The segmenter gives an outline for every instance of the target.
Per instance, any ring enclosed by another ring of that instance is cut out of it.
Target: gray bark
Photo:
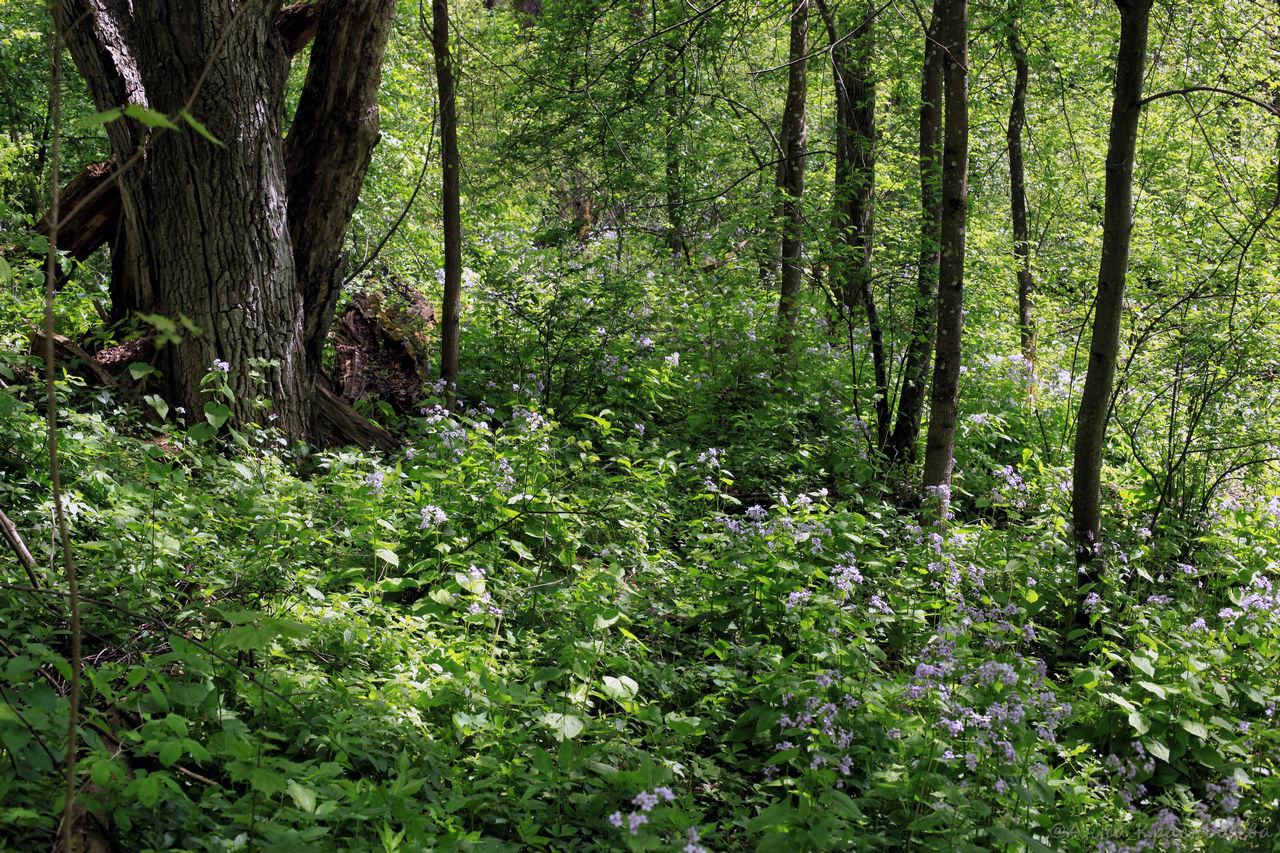
[[[156,0],[68,0],[54,8],[70,50],[100,111],[135,103],[175,118],[185,108],[224,144],[216,145],[191,130],[155,130],[126,117],[105,126],[114,156],[121,165],[142,148],[143,156],[120,174],[121,238],[113,244],[113,295],[129,307],[190,324],[197,332],[181,326],[182,343],[163,347],[163,367],[171,401],[197,421],[208,396],[199,384],[217,359],[230,365],[225,379],[235,396],[232,414],[240,422],[260,417],[253,400],[265,396],[282,432],[297,439],[311,434],[319,342],[327,326],[341,273],[341,244],[376,134],[377,75],[394,5],[390,0],[325,2],[312,63],[295,129],[287,146],[282,127],[289,53],[274,23],[281,4],[270,0],[198,0],[177,4]],[[256,364],[267,363],[262,384],[252,377]]]

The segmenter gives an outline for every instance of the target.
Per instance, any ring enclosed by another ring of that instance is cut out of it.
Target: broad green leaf
[[[166,767],[172,766],[181,756],[183,751],[181,741],[169,741],[162,746],[158,753],[158,760]]]
[[[163,420],[167,418],[170,408],[167,402],[157,394],[145,395],[143,399],[154,409],[159,417]]]
[[[1142,735],[1147,733],[1149,729],[1149,724],[1145,717],[1139,712],[1135,710],[1128,715],[1128,719],[1130,724],[1138,735]]]
[[[294,780],[289,780],[286,789],[292,799],[299,809],[310,814],[316,812],[316,793],[312,790],[300,784]]]
[[[1135,654],[1130,656],[1129,661],[1134,667],[1151,678],[1155,678],[1155,671],[1150,659],[1144,656]]]
[[[1143,681],[1139,681],[1138,684],[1161,699],[1167,698],[1168,693],[1167,689],[1160,685],[1145,680]]]
[[[122,108],[117,107],[88,116],[78,120],[73,123],[73,127],[84,129],[88,129],[104,125],[121,117],[125,113]]]
[[[635,696],[638,690],[638,684],[628,676],[615,677],[611,676],[604,676],[602,680],[602,692],[611,698],[621,701],[630,700]]]
[[[376,557],[392,566],[399,567],[399,558],[394,552],[386,548],[380,548],[375,551]]]
[[[1143,745],[1150,754],[1159,759],[1166,762],[1169,761],[1170,755],[1169,749],[1163,742],[1152,739],[1142,741]]]
[[[584,727],[583,721],[577,716],[556,712],[545,714],[541,719],[552,731],[554,737],[561,741],[574,738],[582,732]]]
[[[208,402],[203,407],[206,420],[215,429],[222,427],[230,417],[231,411],[229,407],[222,403]]]
[[[1208,736],[1207,728],[1199,722],[1186,719],[1179,719],[1179,724],[1184,730],[1196,737],[1205,740]]]

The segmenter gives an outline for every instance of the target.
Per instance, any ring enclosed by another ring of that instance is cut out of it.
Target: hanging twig
[[[34,571],[36,563],[20,536],[14,523],[0,510],[0,530],[22,564],[28,578],[33,586],[39,588],[40,585]]]
[[[55,380],[53,308],[58,269],[57,251],[60,211],[59,157],[60,153],[62,64],[62,30],[58,22],[60,16],[55,14],[50,91],[50,102],[53,125],[50,155],[51,211],[45,274],[45,351],[49,460],[53,503],[66,583],[70,614],[70,675],[67,743],[65,765],[65,788],[61,827],[62,850],[72,851],[74,806],[77,787],[75,783],[81,682],[81,637],[79,592],[75,568],[71,554],[65,511],[62,498],[58,453],[57,400]]]

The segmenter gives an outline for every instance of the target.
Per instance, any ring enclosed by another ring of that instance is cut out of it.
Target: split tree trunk
[[[962,343],[963,313],[963,280],[965,260],[968,147],[968,0],[942,0],[935,9],[939,17],[938,36],[943,54],[945,121],[943,145],[941,247],[939,272],[937,337],[922,485],[928,493],[931,489],[941,505],[937,521],[945,524],[952,475]]]
[[[123,164],[142,147],[145,155],[117,178],[123,219],[112,257],[114,312],[138,310],[176,321],[183,341],[163,349],[163,369],[171,401],[197,420],[208,395],[199,385],[217,360],[229,365],[225,378],[236,398],[231,413],[240,422],[259,418],[254,399],[265,396],[279,428],[292,439],[311,435],[319,346],[330,319],[342,271],[341,246],[377,133],[376,94],[394,0],[330,0],[322,6],[311,67],[288,144],[281,127],[290,52],[275,23],[281,4],[267,0],[198,0],[177,4],[156,0],[69,0],[54,7],[66,41],[100,111],[135,103],[175,119],[186,109],[222,143],[216,145],[192,130],[155,130],[127,117],[105,127],[116,161]]]

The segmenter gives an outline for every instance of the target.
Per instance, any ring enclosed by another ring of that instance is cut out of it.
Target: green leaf
[[[124,109],[123,114],[138,121],[151,128],[163,128],[177,130],[178,126],[171,121],[163,112],[145,107],[139,104],[130,104]]]
[[[214,136],[207,128],[207,127],[196,119],[184,108],[179,111],[179,115],[182,119],[202,136],[219,147],[225,148],[226,144]]]
[[[229,407],[222,403],[210,402],[203,405],[205,417],[209,424],[215,429],[222,427],[230,417],[231,411]]]
[[[386,548],[380,548],[375,551],[375,556],[385,562],[393,566],[399,567],[399,558],[394,552]]]
[[[125,113],[122,108],[117,107],[106,111],[96,113],[78,120],[73,123],[73,127],[84,129],[88,129],[104,125],[121,117]]]
[[[144,401],[151,405],[161,419],[162,420],[166,419],[169,412],[170,408],[166,401],[158,395],[153,394],[143,396]]]
[[[1208,732],[1206,727],[1202,724],[1198,722],[1186,719],[1179,719],[1179,724],[1183,729],[1194,736],[1203,740],[1208,737]]]
[[[137,380],[149,375],[160,375],[158,370],[152,365],[142,362],[134,362],[129,365],[129,372],[132,379]]]
[[[1024,595],[1025,598],[1028,603],[1035,603],[1039,598],[1038,592],[1033,589],[1026,589]]]
[[[162,746],[158,753],[158,760],[166,767],[172,766],[181,756],[183,751],[181,741],[169,741]]]
[[[1130,656],[1129,661],[1134,667],[1151,678],[1155,678],[1155,671],[1150,659],[1144,656],[1135,654]]]
[[[633,699],[638,690],[638,684],[628,676],[615,677],[611,676],[603,676],[601,690],[608,697],[621,701]]]
[[[1146,734],[1149,730],[1149,724],[1145,717],[1139,712],[1135,710],[1128,715],[1128,719],[1130,724],[1138,735]]]
[[[1169,761],[1170,755],[1168,747],[1160,741],[1151,739],[1142,741],[1142,742],[1147,751],[1155,757],[1165,762]]]
[[[1168,693],[1167,689],[1160,685],[1147,681],[1139,681],[1138,684],[1161,699],[1167,698]]]
[[[558,740],[573,739],[583,731],[584,725],[582,720],[577,716],[555,712],[543,715],[542,722],[552,729],[553,736]]]
[[[5,259],[0,255],[0,284],[7,285],[13,277],[13,273],[12,269]]]
[[[289,780],[286,787],[287,792],[291,797],[298,808],[307,813],[312,814],[316,811],[316,794],[313,790],[301,785],[294,780]]]

